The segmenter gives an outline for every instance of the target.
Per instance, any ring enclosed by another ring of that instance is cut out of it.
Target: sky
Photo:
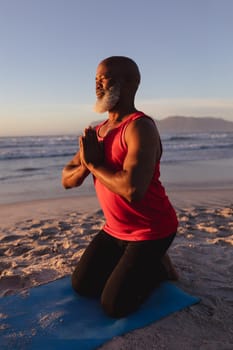
[[[155,118],[160,119],[176,115],[202,117],[209,116],[222,118],[233,121],[233,47],[232,43],[233,31],[233,0],[8,0],[0,0],[0,136],[33,135],[75,134],[94,121],[105,119],[107,115],[96,114],[93,110],[95,99],[95,79],[96,67],[101,60],[111,55],[122,55],[130,57],[138,64],[142,78],[136,97],[136,107]]]

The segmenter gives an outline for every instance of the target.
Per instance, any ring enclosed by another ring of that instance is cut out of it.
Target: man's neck
[[[114,110],[109,111],[108,119],[113,123],[121,122],[122,121],[126,118],[131,114],[137,112],[137,109],[133,106],[130,108],[124,108],[120,109],[120,108],[116,110],[112,109]]]

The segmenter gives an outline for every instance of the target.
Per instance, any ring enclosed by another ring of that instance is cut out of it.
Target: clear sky
[[[93,112],[93,105],[95,101],[95,75],[96,67],[103,58],[113,55],[124,55],[133,58],[139,66],[143,78],[136,98],[136,106],[155,118],[159,119],[174,115],[219,117],[233,121],[233,0],[0,0],[0,136],[14,135],[65,134],[75,133],[93,121],[105,118],[105,115],[99,115]]]

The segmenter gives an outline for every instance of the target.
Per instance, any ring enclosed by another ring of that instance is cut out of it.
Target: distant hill
[[[101,120],[97,120],[90,123],[89,125],[92,127],[94,127],[101,123],[105,120],[107,119],[107,115],[106,118]]]
[[[185,132],[189,133],[196,132],[222,132],[233,131],[233,122],[227,121],[221,118],[205,117],[200,118],[196,117],[173,116],[160,120],[156,120],[157,127],[161,133],[171,133]]]
[[[204,132],[222,132],[233,131],[233,122],[224,120],[225,119],[210,117],[194,117],[176,116],[172,116],[161,120],[155,120],[156,124],[158,128],[161,133],[180,133],[185,132],[183,133]],[[91,123],[90,125],[93,126],[97,125],[104,120],[99,120]]]

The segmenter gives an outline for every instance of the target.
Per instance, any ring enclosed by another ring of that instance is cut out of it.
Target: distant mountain
[[[89,124],[91,127],[94,127],[101,123],[108,118],[106,117],[105,119],[93,121]]]
[[[233,131],[233,122],[222,119],[221,118],[205,117],[200,118],[196,117],[173,116],[160,120],[156,120],[156,124],[158,128],[161,133],[176,133],[185,132],[189,133],[196,132],[222,132]]]
[[[233,131],[233,122],[224,120],[225,119],[210,117],[194,117],[176,116],[172,116],[161,120],[155,120],[156,124],[158,128],[161,133],[180,133],[185,132],[183,133],[204,132],[222,132]],[[102,119],[97,121],[93,121],[90,125],[93,127],[104,121]]]

